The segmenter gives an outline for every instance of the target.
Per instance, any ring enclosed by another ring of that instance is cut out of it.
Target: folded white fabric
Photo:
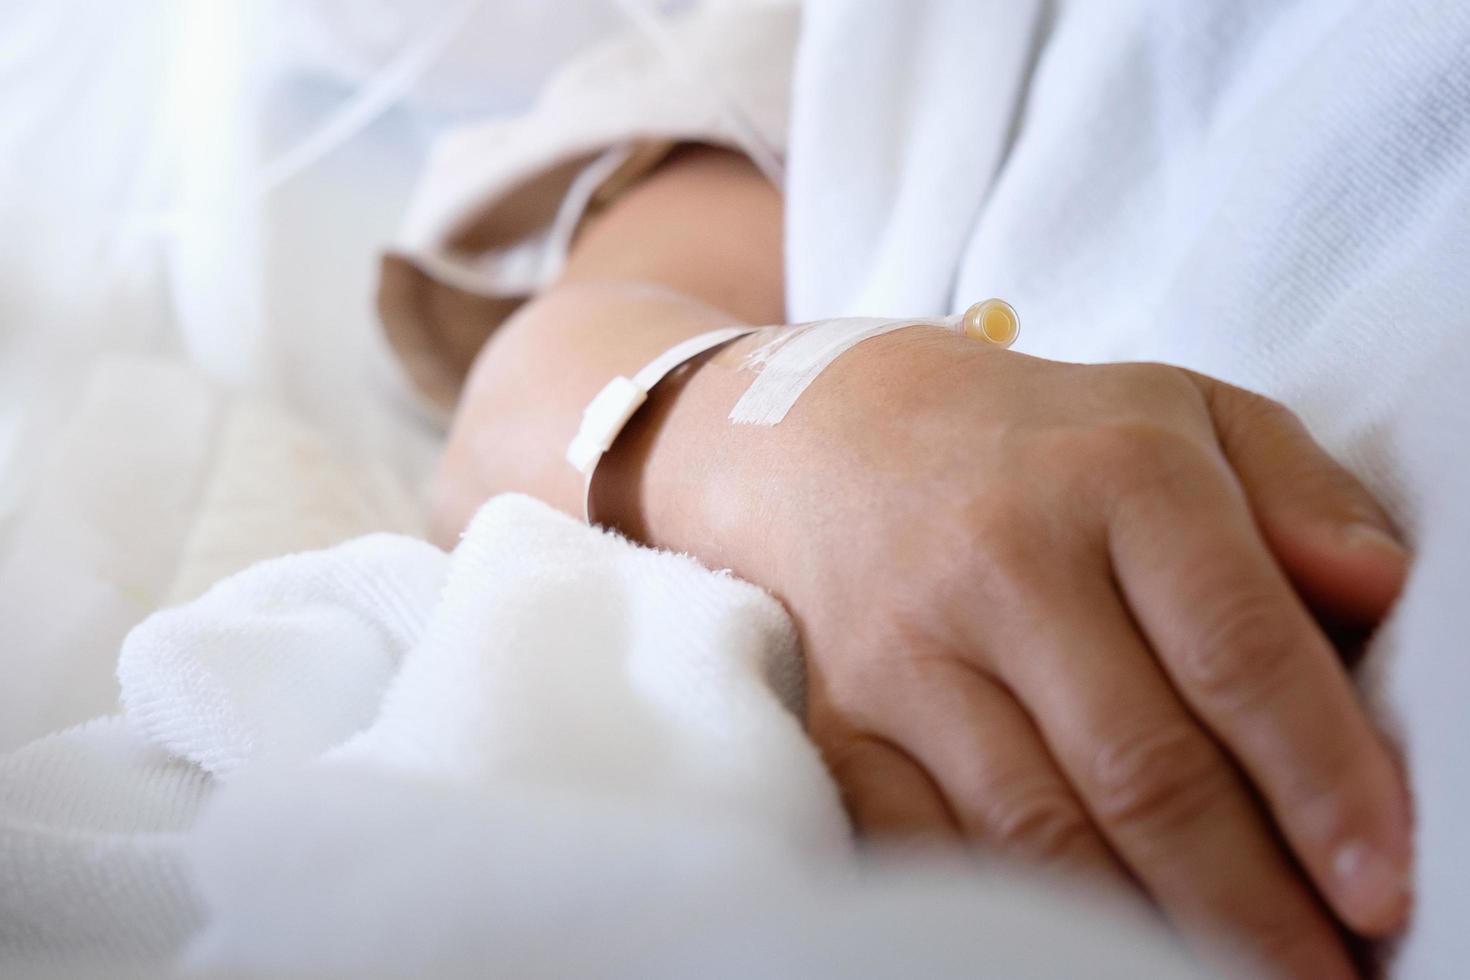
[[[132,631],[123,644],[117,672],[127,719],[145,737],[215,776],[228,776],[247,764],[282,765],[309,761],[373,722],[382,694],[403,656],[418,639],[444,580],[449,558],[423,540],[380,533],[356,539],[328,551],[299,554],[263,562],[214,586],[195,602],[155,614]]]
[[[38,742],[0,761],[0,969],[97,976],[99,969],[169,963],[158,972],[195,976],[344,975],[951,975],[1199,976],[1177,950],[1131,916],[995,872],[856,870],[837,793],[794,713],[802,693],[794,630],[780,605],[755,586],[585,526],[525,497],[505,496],[484,506],[451,557],[413,538],[377,534],[322,551],[263,562],[224,581],[190,604],[156,614],[128,635],[118,668],[126,712]]]
[[[12,976],[17,963],[102,962],[120,966],[164,958],[199,927],[202,917],[179,844],[210,792],[208,776],[137,736],[119,716],[98,719],[37,741],[0,759],[0,974]]]
[[[794,631],[779,604],[753,585],[710,573],[690,559],[649,551],[611,534],[593,531],[529,498],[505,495],[483,507],[451,558],[424,542],[396,535],[374,535],[325,551],[268,561],[217,585],[196,602],[152,616],[128,636],[117,667],[127,717],[147,738],[219,777],[250,767],[351,760],[460,784],[493,786],[524,779],[539,785],[600,786],[605,793],[697,808],[706,819],[793,829],[802,845],[829,849],[846,839],[845,823],[825,771],[790,710],[801,700]]]

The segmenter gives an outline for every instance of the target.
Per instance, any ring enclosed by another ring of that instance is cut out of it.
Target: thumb
[[[1201,375],[1191,375],[1206,397],[1224,453],[1241,483],[1265,541],[1306,601],[1318,610],[1353,625],[1373,625],[1381,620],[1403,586],[1410,556],[1386,513],[1362,484],[1315,441],[1294,413],[1270,399]]]

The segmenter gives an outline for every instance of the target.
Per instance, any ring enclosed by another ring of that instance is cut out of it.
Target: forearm
[[[778,322],[783,314],[780,195],[743,158],[727,152],[701,148],[681,151],[641,184],[585,224],[560,280],[504,324],[482,351],[470,375],[434,490],[435,535],[447,544],[488,494],[523,491],[572,513],[581,513],[582,479],[562,458],[586,404],[613,375],[631,374],[666,348],[691,335],[736,322]],[[656,442],[645,417],[603,467],[620,471],[618,481],[601,474],[598,491],[628,524],[642,524],[637,493],[640,473]],[[661,388],[641,416],[662,416],[684,379],[675,378]]]

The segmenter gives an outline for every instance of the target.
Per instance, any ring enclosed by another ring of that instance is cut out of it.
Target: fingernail
[[[1348,547],[1356,549],[1370,549],[1391,554],[1402,561],[1407,558],[1407,549],[1393,536],[1378,525],[1363,522],[1349,525],[1344,532],[1343,538]]]
[[[1399,924],[1407,910],[1410,896],[1410,883],[1407,873],[1383,852],[1361,841],[1354,841],[1340,848],[1334,857],[1334,872],[1337,878],[1342,906],[1354,913],[1346,917],[1360,930],[1374,932],[1390,930]]]

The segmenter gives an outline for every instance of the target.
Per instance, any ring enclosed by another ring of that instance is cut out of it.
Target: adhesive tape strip
[[[848,318],[812,322],[787,328],[749,355],[742,366],[759,373],[733,407],[728,417],[732,423],[773,426],[781,422],[809,385],[839,357],[861,341],[914,325],[940,326],[994,346],[1009,347],[1019,334],[1019,317],[1009,304],[995,298],[973,305],[962,314],[940,318],[910,318],[904,319]]]

